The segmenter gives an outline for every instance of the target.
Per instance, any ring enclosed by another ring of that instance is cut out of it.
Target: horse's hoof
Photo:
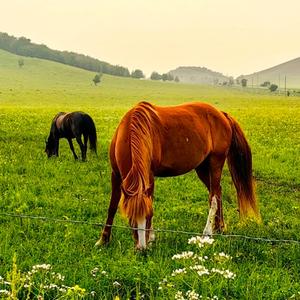
[[[108,244],[108,242],[107,242],[101,238],[102,239],[100,239],[95,243],[94,247],[100,247]]]
[[[109,238],[103,236],[95,243],[95,247],[99,247],[107,245],[109,242]]]
[[[202,236],[204,236],[211,237],[213,234],[214,233],[210,230],[204,230],[202,234]]]
[[[138,244],[135,248],[135,250],[141,253],[143,253],[147,251],[147,247],[143,247],[139,245]]]

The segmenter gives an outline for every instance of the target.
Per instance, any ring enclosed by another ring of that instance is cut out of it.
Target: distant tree
[[[247,79],[243,78],[241,81],[241,83],[242,87],[246,87],[247,85]]]
[[[163,81],[167,81],[168,80],[168,76],[167,73],[163,73],[162,75],[162,79]]]
[[[270,81],[266,81],[260,85],[263,87],[269,87],[270,85]]]
[[[175,76],[175,77],[174,81],[177,82],[179,82],[180,81],[178,76]]]
[[[101,82],[102,73],[97,73],[99,74],[96,74],[94,78],[92,80],[94,83],[96,85]]]
[[[174,77],[171,73],[167,73],[168,77],[167,81],[168,80],[169,81],[173,81],[174,79]]]
[[[240,85],[240,80],[238,79],[236,79],[236,84],[239,85]]]
[[[143,70],[137,69],[133,71],[132,70],[131,77],[139,79],[142,78],[146,77],[145,76],[142,71]]]
[[[232,86],[233,84],[234,86],[234,78],[233,77],[229,77],[228,85]]]
[[[154,71],[154,73],[153,71],[150,77],[151,80],[161,80],[162,79],[162,75],[161,75],[158,73]]]
[[[24,59],[23,58],[19,58],[18,63],[18,64],[20,68],[24,66]]]
[[[214,85],[218,85],[219,84],[219,80],[220,79],[217,78],[213,79],[213,83]]]
[[[275,92],[277,90],[278,86],[275,84],[271,84],[269,88],[271,92]]]

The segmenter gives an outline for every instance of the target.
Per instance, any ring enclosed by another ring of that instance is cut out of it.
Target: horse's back
[[[160,165],[157,169],[157,173],[162,176],[179,175],[187,172],[197,167],[211,152],[221,153],[225,152],[229,147],[231,138],[231,130],[227,119],[222,113],[210,105],[203,103],[190,103],[172,107],[155,107],[161,121],[161,124],[164,129],[162,132],[161,143],[162,152]]]
[[[201,103],[189,103],[176,106],[164,107],[157,106],[146,102],[142,102],[126,113],[119,125],[117,129],[111,144],[110,156],[113,169],[119,171],[124,174],[127,174],[131,167],[131,134],[130,130],[132,122],[150,122],[146,125],[153,127],[151,139],[152,141],[152,150],[151,164],[154,174],[158,176],[174,176],[183,174],[197,167],[211,152],[220,153],[224,153],[229,148],[231,139],[231,127],[226,117],[218,110],[209,104]],[[133,115],[142,115],[142,111],[145,115],[143,120],[134,120]]]

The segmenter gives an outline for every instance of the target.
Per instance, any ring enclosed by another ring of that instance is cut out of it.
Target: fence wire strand
[[[49,222],[67,223],[87,225],[91,226],[104,227],[106,226],[119,229],[132,230],[138,229],[133,227],[128,226],[118,225],[107,225],[103,223],[85,221],[83,220],[73,220],[68,218],[64,219],[53,218],[42,216],[27,215],[10,213],[6,213],[0,212],[0,216],[7,217],[17,218],[22,219],[31,219],[44,221]],[[249,240],[256,241],[268,242],[273,243],[289,243],[300,244],[300,240],[284,239],[276,239],[260,237],[256,237],[237,234],[213,234],[212,236],[216,237],[233,238]],[[157,228],[155,229],[145,229],[145,231],[152,231],[157,232],[177,234],[194,235],[202,235],[202,233],[196,232],[187,231],[179,230],[165,229]]]

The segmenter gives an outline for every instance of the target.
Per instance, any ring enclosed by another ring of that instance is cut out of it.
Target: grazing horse
[[[90,149],[96,153],[97,139],[96,130],[94,122],[91,117],[87,114],[82,112],[72,112],[70,113],[60,112],[53,118],[48,139],[47,138],[45,151],[48,157],[54,156],[58,156],[59,144],[59,138],[66,138],[68,141],[71,150],[76,160],[78,159],[73,146],[72,139],[75,138],[80,147],[81,151],[82,159],[84,162],[86,159],[87,145],[88,139],[90,144]],[[83,135],[84,143],[81,139],[81,135]]]
[[[176,176],[184,174],[194,169],[200,179],[205,185],[209,192],[210,209],[203,235],[212,235],[214,231],[222,231],[224,227],[220,182],[223,167],[226,159],[237,194],[240,218],[249,217],[260,218],[254,191],[252,172],[252,157],[249,145],[239,125],[232,117],[208,104],[202,103],[188,103],[177,106],[161,107],[146,102],[142,102],[126,113],[116,131],[112,140],[110,150],[112,192],[106,224],[101,237],[95,245],[105,244],[109,242],[113,220],[121,198],[121,209],[129,220],[129,224],[134,228],[133,233],[137,249],[145,249],[147,245],[154,237],[151,222],[153,211],[152,205],[154,188],[154,176]]]

